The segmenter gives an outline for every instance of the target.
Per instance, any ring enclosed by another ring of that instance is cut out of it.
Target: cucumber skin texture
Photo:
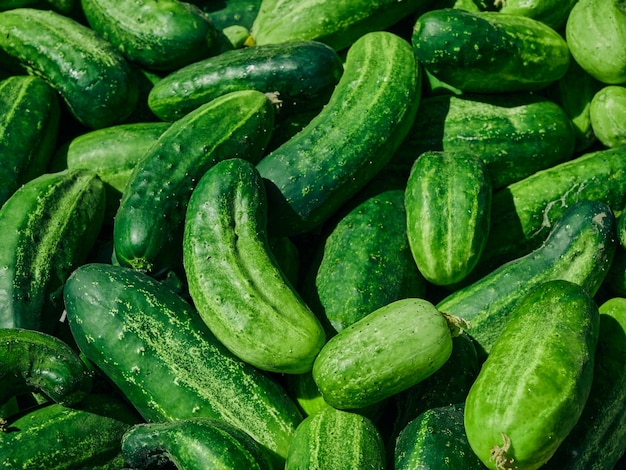
[[[626,87],[615,85],[607,85],[598,91],[593,97],[591,101],[589,110],[592,129],[597,138],[604,146],[609,148],[621,146],[626,144],[626,126],[622,123],[626,113]]]
[[[537,285],[550,280],[561,279],[581,285],[590,295],[595,295],[606,276],[616,251],[615,218],[609,207],[604,203],[585,200],[573,205],[554,226],[544,244],[529,254],[506,263],[473,283],[450,294],[436,305],[439,310],[462,318],[472,324],[465,330],[474,339],[480,357],[484,360],[508,323],[510,316],[524,296]]]
[[[150,69],[162,71],[172,71],[211,55],[211,48],[216,41],[217,31],[209,16],[196,6],[175,0],[145,0],[141,3],[131,2],[121,3],[109,0],[81,0],[82,9],[90,27],[116,47],[129,61]]]
[[[148,422],[161,422],[198,417],[220,418],[240,428],[284,460],[291,435],[302,418],[296,405],[277,382],[232,355],[213,335],[190,305],[163,285],[146,274],[124,267],[105,264],[86,264],[77,269],[67,281],[64,290],[67,315],[71,330],[82,353],[105,373]]]
[[[263,447],[244,432],[222,420],[207,418],[189,418],[172,422],[154,423],[142,423],[132,426],[122,437],[122,451],[126,464],[134,468],[151,468],[170,461],[178,468],[189,470],[201,470],[209,468],[264,470],[277,469]]]
[[[131,67],[112,45],[97,35],[94,31],[75,20],[54,11],[29,8],[19,8],[0,13],[0,49],[11,63],[15,62],[30,74],[42,77],[58,92],[74,117],[82,124],[90,128],[101,128],[123,121],[134,109],[138,95],[137,80]]]
[[[565,25],[570,12],[577,0],[567,0],[563,1],[555,0],[532,0],[528,1],[520,0],[507,0],[502,5],[498,12],[502,14],[509,14],[527,16],[543,23],[549,26],[556,31],[560,31]]]
[[[183,260],[190,295],[201,317],[217,338],[236,356],[262,370],[281,373],[305,373],[311,370],[315,358],[326,341],[326,335],[318,320],[285,276],[272,253],[267,236],[267,210],[264,184],[254,164],[242,159],[233,158],[219,163],[206,172],[194,190],[187,209],[183,242]]]
[[[536,172],[570,160],[574,156],[575,136],[570,118],[560,106],[544,98],[524,92],[490,95],[486,94],[466,93],[460,96],[448,95],[429,96],[421,100],[416,119],[409,134],[393,158],[394,163],[409,168],[420,155],[427,151],[467,151],[468,147],[481,158],[487,167],[492,187],[496,190],[529,176]]]
[[[4,383],[0,396],[0,404],[4,403],[14,396],[30,391],[36,391],[42,393],[56,403],[68,406],[78,403],[90,393],[92,388],[92,376],[86,365],[72,348],[62,340],[54,336],[34,330],[30,330],[18,328],[0,328],[0,362],[2,366],[0,377]]]
[[[23,185],[0,209],[0,229],[3,233],[3,243],[0,249],[0,295],[2,302],[0,310],[0,325],[4,328],[26,328],[51,333],[63,310],[62,288],[67,278],[74,269],[85,261],[89,251],[94,244],[102,225],[105,197],[103,184],[94,173],[84,170],[67,170],[62,172],[44,174]]]
[[[496,93],[535,90],[543,88],[562,77],[568,68],[570,57],[567,43],[556,31],[539,21],[524,16],[487,11],[475,12],[452,8],[432,9],[417,18],[411,40],[417,59],[438,79],[465,92],[486,93]]]
[[[378,309],[341,331],[326,343],[315,360],[312,372],[315,381],[325,401],[335,408],[346,410],[366,407],[379,402],[426,379],[439,369],[449,358],[452,348],[451,333],[445,318],[429,301],[417,298],[409,298],[396,301]]]
[[[392,1],[388,0],[366,1],[334,0],[299,2],[297,8],[287,0],[263,0],[250,30],[255,45],[260,45],[298,40],[316,40],[327,44],[338,51],[351,47],[363,35],[386,29],[407,16],[423,11],[433,3],[431,0],[408,0]]]
[[[366,34],[358,39],[348,50],[342,76],[326,106],[301,131],[264,157],[257,166],[268,187],[269,227],[278,234],[293,235],[305,233],[322,224],[383,168],[406,135],[415,117],[421,94],[421,73],[408,42],[395,34],[381,31]]]
[[[437,285],[450,285],[465,279],[475,266],[484,248],[489,231],[492,190],[491,181],[486,167],[480,158],[473,153],[462,151],[456,152],[427,152],[420,155],[412,167],[406,187],[405,198],[407,234],[413,258],[418,268],[426,280]]]
[[[590,392],[593,376],[594,358],[599,332],[599,317],[598,308],[593,299],[582,287],[565,280],[553,280],[541,284],[527,294],[519,305],[484,363],[468,394],[465,404],[465,429],[471,447],[487,467],[496,470],[496,464],[489,453],[495,445],[503,447],[503,459],[514,459],[512,464],[508,461],[500,468],[536,469],[548,461],[579,419]],[[503,442],[505,434],[510,440],[510,448]]]
[[[0,82],[0,152],[3,156],[0,165],[0,173],[3,183],[0,189],[0,206],[24,183],[44,173],[53,155],[59,129],[60,107],[57,95],[50,85],[39,77],[17,75],[8,77]],[[27,112],[28,119],[23,119]]]
[[[328,407],[305,418],[294,432],[284,470],[316,469],[335,470],[351,468],[379,470],[385,468],[385,454],[383,441],[379,430],[371,420],[358,414]]]
[[[546,470],[552,469],[571,470],[612,470],[623,454],[626,444],[626,416],[622,406],[626,385],[626,363],[624,363],[626,338],[624,332],[626,328],[626,298],[612,297],[599,305],[600,322],[599,341],[596,349],[593,381],[591,391],[582,414],[578,422],[545,466]]]
[[[120,442],[123,435],[129,428],[141,421],[135,410],[124,401],[113,395],[105,394],[91,394],[78,404],[69,407],[54,403],[40,406],[34,409],[28,409],[8,419],[7,432],[0,433],[0,465],[5,469],[38,470],[42,468],[60,470],[80,468],[86,470],[111,470],[123,468],[123,459]]]
[[[343,72],[343,63],[339,55],[330,47],[322,43],[314,41],[296,41],[292,42],[236,49],[201,60],[172,72],[155,84],[148,96],[148,106],[156,116],[165,121],[176,120],[202,104],[227,93],[243,89],[254,89],[266,93],[277,93],[280,102],[277,116],[302,112],[312,109],[317,110],[328,101]]]
[[[274,110],[270,101],[264,94],[255,90],[243,90],[224,95],[203,105],[172,124],[144,154],[130,176],[122,196],[115,218],[113,236],[117,258],[122,265],[148,272],[153,272],[181,262],[180,246],[184,229],[184,217],[188,202],[194,187],[205,172],[219,161],[236,157],[246,159],[256,163],[261,157],[269,139],[274,121]]]

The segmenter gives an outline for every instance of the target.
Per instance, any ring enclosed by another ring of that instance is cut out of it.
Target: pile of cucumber
[[[626,463],[626,170],[626,12],[622,0],[128,0],[0,0],[0,467],[6,469],[461,470],[610,470]]]

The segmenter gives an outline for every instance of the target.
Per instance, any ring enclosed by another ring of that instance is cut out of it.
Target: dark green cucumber
[[[92,382],[92,376],[86,364],[82,361],[77,352],[62,340],[56,337],[39,331],[16,328],[0,328],[0,363],[3,367],[0,371],[0,378],[4,384],[0,395],[0,404],[3,404],[12,397],[28,392],[39,392],[56,403],[68,406],[74,405],[84,398],[91,392]]]
[[[504,0],[500,2],[499,13],[526,16],[542,22],[549,26],[556,31],[560,31],[565,25],[570,12],[577,0]]]
[[[220,418],[240,428],[278,456],[285,458],[291,435],[302,418],[297,406],[282,387],[270,377],[235,357],[216,339],[193,308],[174,292],[148,275],[129,268],[104,264],[86,264],[77,269],[65,284],[64,295],[68,320],[75,340],[83,354],[111,379],[148,422],[160,422],[199,417]]]
[[[406,209],[406,232],[412,256],[419,270],[426,280],[437,285],[450,285],[465,279],[476,265],[482,253],[489,232],[492,190],[491,180],[486,166],[480,158],[472,151],[438,152],[423,152],[412,166],[406,187],[404,202]]]
[[[400,433],[393,449],[394,470],[473,470],[481,470],[485,468],[470,446],[465,433],[464,424],[464,406],[461,402],[448,405],[427,409],[404,427]]]
[[[43,9],[51,9],[68,16],[71,16],[76,13],[80,8],[80,0],[0,0],[0,11],[26,7],[31,7]]]
[[[626,298],[612,297],[599,305],[600,320],[599,338],[594,361],[594,376],[589,396],[579,420],[544,468],[558,470],[610,470],[614,468],[626,448],[626,414],[622,405],[625,399],[626,383]]]
[[[328,103],[303,130],[263,158],[257,166],[263,178],[267,180],[269,206],[269,228],[275,232],[286,235],[302,234],[322,224],[382,169],[391,159],[392,154],[406,135],[413,121],[419,104],[421,75],[410,46],[406,40],[390,32],[374,32],[363,35],[350,48],[347,54],[343,74]]]
[[[187,209],[183,242],[183,261],[191,298],[200,315],[216,337],[236,356],[262,370],[283,373],[304,373],[311,370],[315,358],[326,341],[325,333],[317,318],[301,298],[283,273],[271,251],[267,235],[267,210],[264,184],[254,164],[242,159],[233,158],[218,163],[205,173],[198,183],[190,199]]]
[[[181,244],[184,227],[184,215],[190,196],[197,182],[207,170],[221,160],[236,157],[256,162],[260,159],[270,137],[274,121],[274,111],[272,103],[263,93],[253,90],[243,90],[224,95],[201,106],[172,124],[144,154],[129,177],[115,218],[113,235],[117,259],[122,264],[142,271],[153,272],[182,262]]]
[[[455,8],[441,8],[428,11],[417,18],[412,35],[412,42],[416,56],[426,69],[441,81],[466,92],[487,93],[498,93],[541,89],[562,77],[568,68],[570,56],[567,44],[562,36],[542,22],[525,16],[488,11],[473,12]]]
[[[428,151],[471,151],[480,157],[487,167],[492,187],[497,189],[560,163],[570,160],[574,154],[575,136],[570,118],[559,105],[538,95],[520,92],[494,95],[464,93],[460,95],[449,94],[430,96],[422,99],[413,127],[393,158],[393,163],[409,169],[421,154]]]
[[[589,111],[591,125],[594,133],[600,143],[609,148],[626,145],[626,126],[623,119],[626,115],[626,86],[614,85],[606,85],[596,92],[591,101]]]
[[[71,18],[54,11],[31,8],[17,8],[0,13],[0,50],[2,54],[1,63],[12,67],[16,65],[30,74],[40,76],[58,92],[73,115],[79,122],[90,128],[101,128],[123,121],[134,109],[138,94],[137,81],[133,71],[125,59],[110,43],[99,36],[93,30]]]
[[[0,206],[24,183],[44,173],[54,153],[59,127],[60,111],[57,93],[41,78],[23,75],[15,75],[0,81],[0,153],[3,157],[0,161],[0,173],[3,183],[0,189]]]
[[[91,394],[74,406],[70,407],[59,404],[46,404],[10,417],[5,424],[3,432],[0,432],[0,465],[7,470],[39,470],[43,469],[66,470],[114,470],[124,468],[124,461],[121,449],[121,440],[124,433],[142,420],[132,407],[116,396],[105,394]]]
[[[328,341],[317,356],[313,368],[313,377],[324,399],[333,407],[340,409],[362,408],[379,402],[420,382],[436,372],[449,358],[452,348],[452,335],[445,316],[426,300],[417,298],[409,298],[396,301],[380,308],[344,329]]]
[[[232,26],[242,26],[248,29],[251,28],[260,8],[261,0],[228,0],[219,3],[205,0],[193,0],[189,2],[195,4],[209,14],[212,21],[219,31]]]
[[[217,30],[207,14],[197,7],[189,3],[176,0],[144,0],[140,2],[127,2],[121,3],[111,0],[81,0],[82,8],[86,19],[91,28],[116,47],[129,61],[149,69],[171,71],[210,56],[217,37]]]
[[[591,201],[581,201],[568,209],[554,226],[544,244],[529,254],[506,263],[478,280],[451,293],[436,305],[439,310],[464,319],[471,324],[466,330],[475,341],[481,358],[488,354],[507,324],[510,316],[527,293],[537,285],[550,280],[563,279],[580,285],[591,295],[595,295],[606,276],[613,259],[616,248],[615,222],[613,213],[605,203]]]
[[[171,422],[149,423],[141,423],[133,426],[123,435],[121,443],[126,465],[137,469],[161,468],[168,463],[173,463],[177,468],[186,470],[227,469],[269,470],[282,468],[275,464],[266,449],[244,432],[221,419],[203,418],[188,418]]]
[[[331,470],[342,470],[350,468],[361,469],[384,470],[385,466],[385,454],[383,441],[380,432],[371,420],[361,415],[328,407],[304,419],[295,430],[291,443],[284,470],[318,469]]]
[[[17,190],[0,209],[0,232],[4,233],[0,253],[0,325],[5,328],[15,327],[52,332],[63,311],[62,288],[67,278],[74,269],[84,262],[99,233],[102,224],[105,200],[104,186],[95,173],[85,170],[66,170],[62,172],[44,174],[30,181]]]
[[[252,41],[255,45],[260,45],[298,40],[317,40],[327,44],[337,51],[348,48],[362,36],[369,33],[387,29],[404,18],[425,10],[430,6],[432,0],[386,0],[366,1],[342,0],[300,1],[294,9],[294,3],[287,0],[263,0],[250,30]]]
[[[253,89],[266,93],[274,94],[278,103],[278,116],[315,109],[319,110],[328,101],[343,72],[343,64],[339,55],[330,47],[322,43],[314,41],[295,41],[285,43],[236,49],[201,60],[172,72],[157,83],[148,96],[148,105],[157,117],[166,121],[176,120],[201,105],[226,93],[244,89]]]
[[[590,392],[593,376],[594,358],[599,332],[599,317],[598,308],[592,297],[579,285],[563,280],[552,280],[539,285],[527,293],[516,308],[506,327],[494,345],[469,392],[465,404],[465,428],[468,440],[475,453],[488,468],[496,470],[521,469],[537,469],[549,460],[579,419]]]

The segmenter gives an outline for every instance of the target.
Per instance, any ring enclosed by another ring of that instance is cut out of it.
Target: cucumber
[[[333,470],[360,469],[385,470],[385,453],[382,437],[379,430],[370,419],[355,413],[339,410],[329,407],[304,419],[297,428],[293,436],[286,461],[285,470],[315,469]]]
[[[593,376],[594,358],[599,332],[599,318],[598,307],[592,298],[581,286],[565,280],[553,280],[538,285],[528,293],[517,307],[481,369],[468,394],[465,404],[464,425],[470,446],[485,465],[491,469],[537,469],[547,462],[570,432],[580,417],[590,392]]]
[[[63,308],[62,289],[67,278],[74,269],[84,262],[98,235],[102,225],[105,197],[104,187],[96,174],[87,170],[67,170],[56,173],[46,173],[30,181],[17,190],[0,209],[0,230],[3,234],[3,242],[0,248],[0,275],[0,325],[4,328],[26,328],[51,333],[62,314]]]
[[[110,0],[81,0],[82,9],[90,27],[114,46],[131,62],[152,70],[171,71],[210,56],[217,37],[217,30],[207,14],[197,7],[189,3],[176,0],[145,0],[141,2],[127,2],[121,3]]]
[[[605,278],[613,260],[616,249],[615,222],[613,213],[605,203],[584,200],[571,206],[552,229],[544,244],[529,254],[506,263],[478,280],[453,292],[436,304],[440,311],[462,318],[471,324],[465,331],[475,340],[479,356],[483,359],[490,351],[510,320],[510,316],[527,293],[541,283],[551,280],[560,279],[575,283],[583,288],[591,295],[595,295]]]
[[[242,26],[248,29],[251,28],[260,8],[261,0],[228,0],[219,3],[210,1],[206,1],[196,0],[189,3],[194,3],[209,15],[216,28],[220,30],[233,26]]]
[[[204,417],[222,419],[246,432],[280,458],[285,459],[291,435],[302,417],[295,403],[275,380],[232,355],[211,333],[193,307],[163,284],[144,273],[125,267],[93,263],[80,266],[67,281],[64,291],[67,316],[72,333],[82,353],[111,380],[147,422],[166,422],[189,418]]]
[[[218,163],[205,173],[198,183],[190,199],[185,219],[185,229],[183,241],[183,261],[191,298],[200,315],[216,337],[236,356],[262,370],[273,372],[298,374],[311,371],[314,359],[327,339],[322,326],[283,273],[271,251],[267,235],[267,210],[264,184],[254,164],[242,159],[234,158]]]
[[[315,360],[312,371],[314,379],[325,401],[333,407],[346,410],[365,407],[375,404],[420,382],[436,372],[449,358],[452,348],[452,336],[446,317],[428,301],[420,298],[406,298],[391,303],[378,309],[344,329],[326,343]]]
[[[363,35],[348,50],[343,73],[327,105],[310,122],[304,129],[262,159],[257,166],[268,187],[269,227],[275,234],[288,235],[303,234],[321,225],[381,170],[391,159],[392,154],[406,135],[415,117],[421,92],[421,75],[410,46],[407,41],[392,33],[380,31]]]
[[[155,115],[164,121],[174,121],[201,105],[226,93],[244,89],[253,89],[266,93],[275,94],[278,102],[278,116],[283,116],[313,109],[317,111],[328,101],[343,72],[343,64],[339,55],[330,47],[322,43],[314,41],[295,41],[293,42],[236,49],[198,61],[170,73],[161,80],[153,87],[148,96],[148,105]]]
[[[223,469],[278,470],[278,466],[274,464],[266,449],[244,432],[220,419],[204,418],[188,418],[171,422],[149,423],[139,423],[127,430],[122,437],[121,444],[126,465],[136,468],[161,468],[172,462],[177,468],[188,470]]]
[[[578,0],[502,0],[500,3],[499,13],[504,14],[519,15],[529,17],[542,22],[557,31],[561,31],[564,27],[570,12],[573,7]]]
[[[255,163],[260,159],[269,139],[274,121],[274,111],[270,100],[261,92],[254,90],[243,90],[224,95],[205,104],[173,123],[143,155],[130,176],[124,191],[115,217],[113,237],[117,260],[123,265],[139,270],[153,273],[172,266],[180,265],[182,261],[182,241],[185,211],[191,194],[197,182],[207,170],[221,160],[236,157],[249,160]]]
[[[0,80],[0,152],[3,156],[0,165],[0,173],[3,183],[0,189],[0,206],[23,184],[44,173],[53,155],[59,129],[60,112],[59,101],[56,93],[49,84],[39,77],[16,75]]]
[[[252,43],[258,45],[287,42],[298,40],[316,40],[327,44],[338,51],[348,48],[362,36],[369,33],[387,29],[404,18],[425,10],[432,4],[432,0],[379,0],[375,1],[333,0],[300,1],[295,9],[293,2],[286,0],[262,0],[258,12],[250,29]]]
[[[394,165],[409,169],[421,154],[428,151],[471,151],[480,157],[486,165],[493,189],[498,189],[542,170],[567,161],[574,157],[575,136],[570,118],[559,105],[541,96],[523,92],[490,95],[470,93],[428,96],[421,100],[417,116],[411,130],[392,160]]]
[[[73,19],[55,11],[30,8],[17,8],[0,13],[0,50],[2,54],[0,62],[3,66],[17,69],[43,78],[57,91],[73,116],[82,124],[90,128],[102,128],[122,121],[134,110],[138,95],[137,79],[127,61],[110,43],[99,36],[95,31]]]
[[[608,85],[599,90],[592,98],[589,109],[591,126],[596,137],[605,147],[611,148],[626,145],[626,126],[623,122],[626,111],[626,86]]]
[[[407,235],[412,255],[419,270],[426,280],[437,285],[450,285],[465,279],[476,265],[482,253],[489,232],[492,190],[491,182],[486,165],[477,155],[470,151],[440,152],[426,152],[420,155],[412,166],[405,192],[405,198]]]

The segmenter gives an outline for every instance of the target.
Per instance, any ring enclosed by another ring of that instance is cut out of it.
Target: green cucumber
[[[82,353],[108,377],[148,422],[162,422],[199,417],[220,418],[243,430],[276,455],[285,458],[291,436],[302,417],[295,403],[275,380],[232,355],[212,334],[193,307],[163,284],[144,273],[129,268],[104,264],[86,264],[75,270],[65,285],[64,294],[68,321],[73,335]]]
[[[0,252],[0,325],[4,328],[21,328],[52,332],[63,311],[62,289],[67,278],[74,269],[84,262],[98,235],[102,224],[105,199],[104,186],[95,173],[85,170],[66,170],[58,173],[46,173],[30,181],[17,190],[0,209],[0,231],[4,234]]]
[[[208,16],[199,8],[189,3],[176,0],[144,0],[140,2],[127,2],[121,3],[111,0],[81,0],[82,9],[90,27],[113,45],[131,62],[153,70],[171,71],[210,56],[217,37],[217,30]]]
[[[557,32],[542,22],[525,16],[488,11],[473,12],[454,8],[441,8],[428,11],[417,18],[411,39],[416,56],[426,69],[440,80],[465,92],[486,93],[498,93],[540,89],[561,78],[568,68],[570,57],[567,43]]]
[[[294,3],[287,0],[263,0],[250,30],[253,44],[260,45],[287,42],[297,40],[314,40],[326,43],[337,51],[348,48],[362,36],[371,32],[385,30],[404,18],[422,11],[429,7],[433,0],[379,0],[375,1],[333,0],[300,1],[294,9]]]
[[[266,450],[246,433],[220,419],[204,418],[189,418],[172,422],[144,423],[136,424],[124,433],[121,441],[122,451],[127,466],[144,469],[155,468],[163,468],[168,463],[173,463],[177,468],[188,470],[220,469],[279,470]]]
[[[422,153],[429,151],[471,151],[480,157],[487,167],[492,187],[497,189],[529,176],[540,170],[548,168],[571,159],[574,155],[575,137],[570,118],[559,105],[541,96],[523,92],[489,95],[483,94],[441,95],[429,96],[422,99],[413,127],[393,158],[393,163],[408,169]]]
[[[606,276],[616,251],[615,220],[611,209],[604,203],[585,200],[571,206],[556,223],[543,245],[526,255],[508,262],[476,281],[451,293],[436,305],[439,310],[461,318],[470,323],[466,331],[475,340],[479,356],[484,359],[506,327],[513,312],[526,294],[537,285],[550,280],[560,279],[575,283],[583,288],[591,295],[595,295]]]
[[[278,234],[289,235],[302,234],[321,225],[383,168],[407,133],[414,119],[419,104],[421,74],[410,46],[407,41],[392,33],[382,31],[365,34],[354,43],[348,51],[342,76],[326,106],[310,122],[304,129],[262,159],[257,166],[268,187],[270,229]]]
[[[564,470],[612,470],[626,449],[626,414],[622,405],[626,397],[626,298],[612,297],[599,305],[600,321],[599,338],[594,360],[594,376],[589,396],[579,420],[544,468]]]
[[[552,280],[539,285],[526,294],[512,315],[510,320],[491,350],[468,394],[465,404],[464,426],[471,448],[489,469],[537,469],[547,462],[570,432],[580,417],[590,392],[593,376],[594,358],[599,332],[599,317],[598,308],[592,297],[579,285],[563,280]]]
[[[333,407],[340,409],[362,408],[377,403],[422,381],[438,370],[449,358],[452,348],[452,335],[446,317],[427,300],[416,298],[409,298],[396,301],[380,308],[344,329],[328,341],[315,360],[312,372],[315,381],[325,401]]]
[[[486,165],[477,155],[470,151],[442,152],[426,152],[420,155],[412,166],[405,192],[405,198],[407,235],[412,255],[419,270],[426,280],[437,285],[450,285],[465,279],[476,265],[483,251],[489,230],[492,192],[491,182]]]
[[[274,121],[274,109],[269,99],[261,92],[254,90],[242,90],[224,95],[201,106],[173,123],[143,155],[130,176],[124,191],[115,217],[113,237],[117,259],[123,265],[147,272],[155,272],[181,263],[185,210],[194,187],[205,172],[219,161],[235,157],[257,162],[261,157],[269,139]]]
[[[556,31],[560,31],[565,25],[570,12],[573,7],[578,0],[501,0],[498,12],[502,14],[508,14],[526,16],[542,22],[549,26]]]
[[[304,373],[311,370],[315,357],[326,341],[324,330],[315,316],[284,275],[271,251],[267,235],[267,210],[264,184],[254,164],[242,159],[234,158],[218,163],[205,173],[198,183],[190,199],[187,209],[183,242],[183,261],[190,294],[196,309],[216,337],[236,356],[262,370],[283,373]]]
[[[591,126],[596,137],[605,147],[611,148],[626,145],[626,126],[623,119],[626,115],[626,86],[612,85],[608,85],[598,90],[591,100],[589,110]]]
[[[371,420],[361,415],[328,407],[316,413],[305,418],[296,429],[293,436],[286,461],[285,470],[318,469],[330,470],[361,469],[384,470],[385,466],[385,454],[383,440],[379,430]]]
[[[148,105],[155,115],[166,122],[178,119],[199,106],[226,93],[244,89],[252,89],[276,95],[279,116],[307,111],[312,109],[319,110],[329,99],[343,72],[343,64],[339,55],[327,45],[314,41],[296,41],[292,42],[236,49],[198,61],[174,71],[166,76],[155,85],[148,95]]]
[[[0,395],[0,404],[6,403],[11,397],[34,391],[42,394],[54,402],[67,406],[74,405],[91,393],[92,377],[90,372],[75,350],[59,338],[39,331],[16,328],[0,328],[0,363],[2,367],[0,374],[3,383],[3,387]]]
[[[79,403],[71,407],[53,403],[27,409],[20,413],[8,418],[0,435],[0,464],[3,469],[39,470],[44,468],[58,470],[113,470],[123,468],[124,461],[121,449],[121,440],[124,433],[142,420],[132,407],[116,396],[108,394],[90,394]]]
[[[59,128],[60,111],[57,93],[42,78],[23,75],[14,75],[0,81],[0,153],[3,157],[0,162],[0,173],[3,183],[0,189],[0,206],[23,184],[44,173],[53,155]]]
[[[242,26],[248,29],[251,28],[260,8],[261,0],[227,0],[223,2],[219,2],[194,0],[189,3],[193,3],[207,12],[217,29],[220,30],[233,26]]]
[[[0,49],[2,56],[0,63],[6,66],[15,67],[43,78],[58,92],[74,117],[85,126],[92,128],[101,128],[123,121],[134,109],[138,95],[137,79],[127,61],[109,42],[98,36],[96,32],[75,20],[54,11],[31,8],[17,8],[0,13]]]

